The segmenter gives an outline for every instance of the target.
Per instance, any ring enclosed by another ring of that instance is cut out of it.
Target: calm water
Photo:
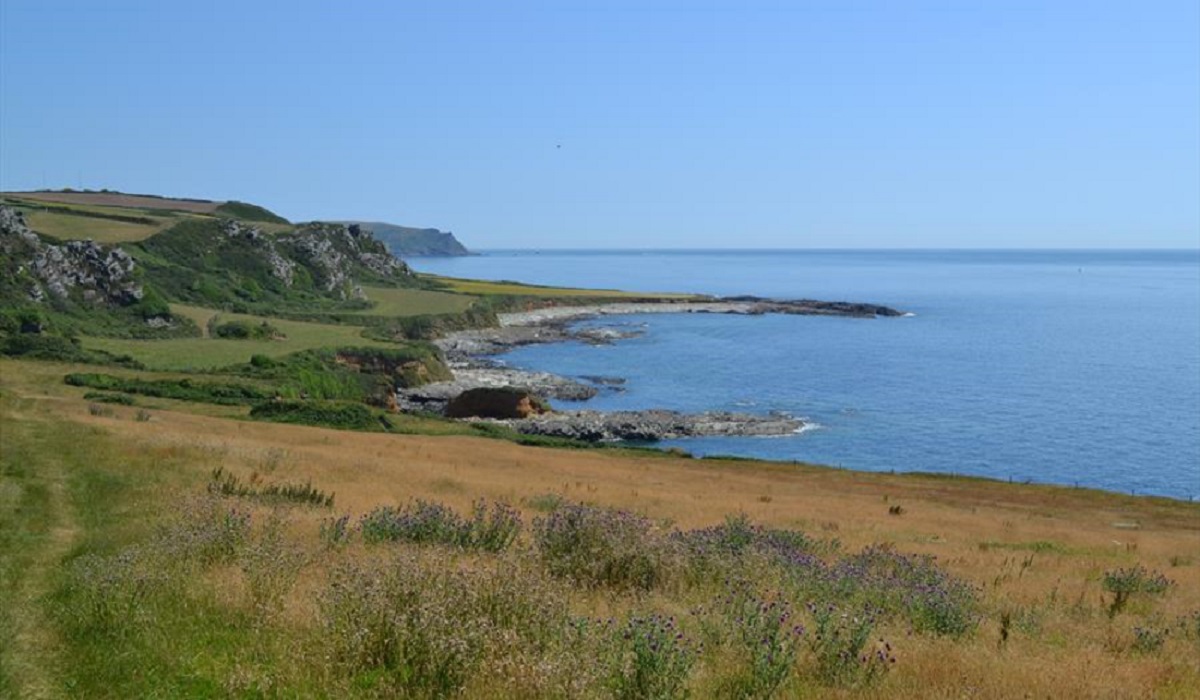
[[[605,348],[571,344],[526,347],[504,357],[510,364],[571,375],[611,375],[629,378],[624,393],[607,393],[587,403],[597,409],[661,407],[682,410],[785,411],[815,422],[818,428],[790,437],[697,439],[675,442],[696,454],[733,454],[839,465],[853,469],[951,472],[1181,497],[1200,497],[1200,252],[598,252],[538,253],[510,251],[469,258],[412,260],[416,269],[455,276],[650,291],[678,291],[875,302],[914,312],[914,318],[872,320],[784,316],[660,315],[607,318],[597,324],[639,324],[646,334]]]

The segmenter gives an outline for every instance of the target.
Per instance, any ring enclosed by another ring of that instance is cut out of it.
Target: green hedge
[[[354,430],[372,430],[381,429],[383,424],[373,411],[361,403],[329,401],[273,401],[255,405],[249,415],[255,419],[275,422],[299,424]]]

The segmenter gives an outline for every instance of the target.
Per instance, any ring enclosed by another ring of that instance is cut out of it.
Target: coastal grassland
[[[214,212],[223,203],[214,201],[175,198],[152,195],[127,194],[119,192],[71,191],[40,191],[4,193],[3,197],[77,206],[107,208],[127,208],[173,212],[184,212],[207,214]]]
[[[30,228],[38,232],[63,240],[73,240],[90,239],[107,244],[141,240],[150,236],[162,229],[166,224],[144,224],[110,220],[95,220],[91,218],[56,212],[35,212],[28,213],[27,220]]]
[[[658,299],[681,300],[698,298],[698,295],[690,294],[646,292],[631,292],[615,290],[587,289],[533,285],[508,281],[496,281],[474,280],[420,274],[421,278],[436,283],[456,292],[485,296],[521,296],[553,298],[581,297],[616,300],[641,299]]]
[[[859,473],[804,465],[708,460],[641,452],[539,449],[475,437],[360,433],[238,420],[177,410],[197,405],[164,403],[140,421],[137,406],[92,413],[78,389],[60,384],[63,366],[0,360],[0,412],[4,427],[0,567],[0,693],[52,697],[236,696],[587,697],[681,697],[839,697],[1191,697],[1200,680],[1200,505],[1085,490],[941,477]],[[276,506],[208,493],[217,468],[260,493],[285,484],[305,484],[333,498],[333,505]],[[896,662],[878,663],[840,654],[865,624],[867,656],[885,639]],[[1122,609],[1113,612],[1113,586],[1139,580]],[[881,586],[870,570],[892,570]],[[1150,584],[1160,572],[1171,584]]]
[[[373,304],[371,308],[348,312],[355,315],[367,315],[383,317],[399,317],[432,314],[449,314],[461,312],[469,308],[476,299],[466,295],[418,289],[364,286],[364,292]]]
[[[175,371],[212,369],[249,361],[254,354],[273,358],[300,351],[326,347],[345,346],[396,347],[393,343],[364,337],[360,326],[336,325],[224,312],[219,312],[220,321],[240,321],[255,325],[266,323],[277,328],[282,336],[276,339],[229,339],[212,337],[158,340],[140,340],[88,337],[83,339],[84,347],[132,357],[151,369]],[[201,307],[173,304],[172,310],[196,322],[203,329],[215,314]]]
[[[44,202],[16,197],[4,196],[4,203],[12,205],[24,213],[31,229],[40,233],[63,240],[93,239],[100,243],[110,244],[142,240],[177,223],[179,214],[135,208]]]

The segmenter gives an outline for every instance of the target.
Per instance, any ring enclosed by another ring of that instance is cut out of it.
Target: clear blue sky
[[[1200,2],[1167,2],[702,2],[223,2],[0,0],[0,189],[78,186],[257,202],[294,219],[355,218],[451,229],[473,247],[1196,247],[1200,245]]]

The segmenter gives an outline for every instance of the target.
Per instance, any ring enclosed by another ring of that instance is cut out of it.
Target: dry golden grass
[[[423,496],[464,508],[481,496],[519,503],[545,493],[641,511],[689,527],[715,523],[731,512],[744,511],[756,520],[836,536],[851,547],[888,540],[904,550],[935,554],[950,570],[982,586],[990,607],[1031,610],[1042,629],[1037,639],[1016,632],[1004,650],[998,647],[998,617],[987,618],[972,643],[916,637],[899,642],[904,663],[880,690],[880,695],[939,697],[1143,697],[1152,689],[1166,696],[1188,697],[1200,668],[1184,675],[1159,658],[1130,655],[1128,629],[1109,625],[1103,615],[1099,577],[1104,570],[1138,563],[1165,571],[1177,584],[1158,612],[1168,621],[1200,608],[1200,520],[1195,506],[1082,491],[981,482],[851,473],[818,468],[701,461],[528,448],[481,438],[448,438],[347,433],[329,430],[249,423],[178,413],[160,413],[149,423],[91,417],[75,402],[60,406],[78,421],[105,426],[133,444],[156,450],[182,445],[201,448],[246,475],[286,452],[275,474],[293,480],[310,479],[323,490],[335,492],[337,510],[360,513],[374,506]],[[1030,552],[1019,547],[1037,542],[1051,543],[1063,551]],[[888,515],[889,504],[903,504],[903,516]],[[1137,523],[1137,530],[1119,529],[1114,523]],[[1006,549],[982,543],[1003,543],[1017,549]],[[211,462],[194,465],[205,474]]]
[[[476,497],[502,499],[524,508],[527,519],[537,515],[528,500],[548,493],[637,511],[687,527],[710,525],[739,510],[759,521],[840,539],[850,550],[875,542],[893,542],[901,551],[933,553],[945,567],[981,587],[986,616],[977,633],[964,641],[892,632],[901,662],[881,685],[862,691],[828,691],[830,696],[963,698],[1085,698],[1196,697],[1200,681],[1200,652],[1194,640],[1171,638],[1161,654],[1139,654],[1131,650],[1133,620],[1160,620],[1164,625],[1200,609],[1200,504],[1057,487],[1016,485],[980,480],[849,472],[818,467],[736,461],[724,462],[627,453],[531,448],[483,438],[384,435],[248,422],[175,411],[155,411],[151,422],[134,422],[132,408],[116,407],[112,418],[90,416],[77,388],[59,386],[32,391],[53,373],[13,375],[31,363],[2,362],[3,389],[37,398],[38,411],[110,431],[128,451],[193,455],[176,463],[180,481],[199,484],[216,465],[243,475],[269,470],[273,478],[290,481],[311,479],[316,487],[336,494],[335,512],[356,513],[422,496],[465,509]],[[1136,564],[1162,571],[1176,583],[1164,598],[1135,601],[1128,613],[1108,621],[1100,579],[1103,571]],[[1008,609],[1019,619],[1006,646],[999,643],[999,613]],[[895,504],[903,507],[902,515],[888,514]]]

